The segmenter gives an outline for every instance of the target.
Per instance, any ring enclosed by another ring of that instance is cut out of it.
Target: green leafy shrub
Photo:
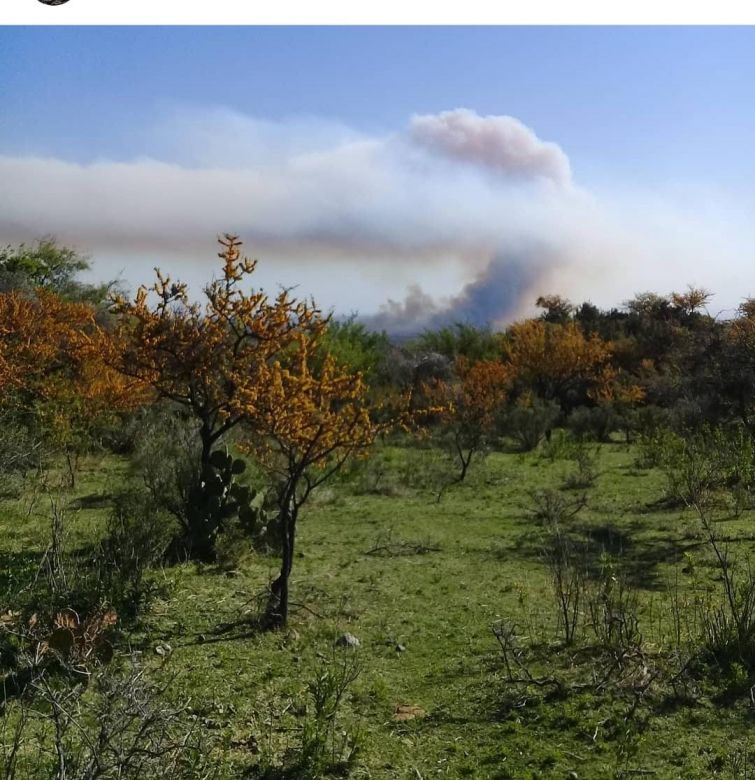
[[[557,402],[535,399],[529,404],[517,404],[505,413],[502,420],[503,432],[514,440],[521,451],[528,452],[534,450],[553,427],[560,416],[560,408]]]
[[[108,518],[105,534],[99,545],[94,557],[103,596],[122,616],[135,616],[147,603],[156,590],[156,584],[149,571],[162,561],[175,533],[176,527],[168,514],[154,503],[149,494],[141,490],[131,490],[116,496],[114,507]]]
[[[616,411],[608,404],[600,404],[593,407],[580,406],[573,410],[567,418],[566,427],[578,440],[587,441],[605,442],[609,441],[611,433],[619,427],[620,421]]]

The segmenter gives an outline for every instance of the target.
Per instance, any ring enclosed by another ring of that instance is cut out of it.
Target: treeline
[[[719,319],[705,310],[712,293],[691,287],[686,292],[663,295],[643,292],[630,299],[620,308],[602,310],[587,301],[578,306],[557,295],[538,298],[536,304],[543,311],[538,317],[514,323],[500,333],[461,322],[421,334],[402,346],[392,344],[385,334],[370,333],[354,319],[331,327],[333,350],[356,369],[365,370],[375,386],[407,383],[409,375],[416,384],[444,382],[462,386],[471,366],[502,366],[506,373],[506,408],[537,410],[543,435],[555,425],[571,427],[576,433],[604,440],[619,430],[629,437],[660,425],[681,429],[738,422],[751,431],[755,391],[755,300],[745,299],[732,319]],[[539,437],[520,436],[522,447],[534,447]],[[502,383],[499,368],[491,384]]]

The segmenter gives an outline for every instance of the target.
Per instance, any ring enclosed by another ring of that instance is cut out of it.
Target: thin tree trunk
[[[75,489],[76,485],[76,473],[78,462],[78,456],[68,448],[66,450],[66,461],[68,473],[68,485],[71,490]]]
[[[204,488],[202,484],[210,465],[210,459],[214,442],[213,432],[207,419],[203,419],[199,432],[201,444],[200,462],[195,485],[189,496],[189,504],[186,508],[187,521],[184,523],[185,529],[182,542],[189,556],[193,559],[212,561],[215,556],[215,542],[213,536],[209,533],[204,517],[198,516],[195,512],[194,501],[201,501]]]
[[[209,463],[212,451],[213,439],[212,432],[208,423],[203,420],[200,432],[202,442],[201,461],[202,472]]]
[[[290,490],[286,490],[280,505],[279,515],[281,548],[281,567],[279,575],[270,586],[271,593],[266,610],[265,621],[270,628],[278,628],[286,625],[288,618],[289,594],[289,580],[292,568],[294,554],[296,521],[297,511],[293,495]]]

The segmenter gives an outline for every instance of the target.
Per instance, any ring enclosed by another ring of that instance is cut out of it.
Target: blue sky
[[[499,177],[495,196],[487,174],[433,164],[432,175],[421,180],[414,169],[411,186],[442,210],[445,191],[448,211],[456,210],[454,191],[480,198],[480,210],[492,209],[494,196],[507,212],[515,195],[531,204],[522,233],[563,232],[564,221],[581,221],[596,208],[600,251],[610,251],[625,233],[657,235],[657,250],[642,260],[647,274],[627,274],[626,283],[648,287],[668,282],[656,269],[661,250],[683,254],[686,219],[715,246],[725,239],[726,249],[717,261],[720,279],[707,272],[703,260],[691,261],[691,282],[702,280],[733,304],[736,282],[747,269],[751,211],[755,204],[755,29],[741,28],[20,28],[0,28],[0,152],[13,176],[23,176],[21,162],[50,160],[84,167],[60,173],[74,199],[95,187],[93,163],[121,163],[101,174],[117,205],[127,167],[146,159],[166,165],[215,171],[241,169],[253,178],[273,159],[280,161],[276,188],[303,153],[384,144],[395,178],[391,182],[370,180],[366,190],[401,194],[408,164],[406,151],[394,151],[414,115],[434,116],[463,107],[482,117],[513,116],[542,141],[556,143],[567,157],[581,201],[563,197],[554,223],[553,196]],[[379,274],[392,265],[391,213],[381,200],[364,212],[343,214],[343,205],[359,187],[352,179],[369,163],[345,164],[341,152],[336,169],[349,188],[337,189],[325,167],[316,175],[328,179],[327,214],[317,212],[331,243],[314,247],[320,268],[334,269],[329,254],[344,256],[356,245],[354,261],[337,261],[346,279],[378,273],[382,283],[366,282],[350,303],[361,309],[376,309],[387,298],[399,299],[413,285],[448,303],[479,278],[498,251],[486,225],[460,222],[456,228],[481,231],[469,250],[438,251],[440,276],[422,259],[397,273]],[[0,219],[0,231],[13,241],[53,231],[91,251],[103,274],[114,268],[134,276],[164,252],[179,257],[185,246],[166,247],[146,234],[143,241],[106,241],[107,226],[70,218],[71,231],[61,230],[62,214],[44,224],[45,211],[32,215]],[[318,273],[290,248],[294,233],[302,256],[311,254],[313,232],[280,227],[275,240],[250,221],[251,238],[261,235],[275,269],[265,280],[290,282],[298,269],[304,284],[317,288]],[[587,285],[584,294],[609,302],[633,292]],[[331,297],[327,304],[345,307],[341,290],[329,291],[321,282],[315,292]],[[305,209],[312,206],[295,183],[296,197],[280,206]],[[29,186],[42,193],[48,173],[35,167]],[[447,237],[428,234],[419,253],[425,255]],[[17,183],[6,175],[0,188],[9,200]],[[362,248],[376,233],[384,243],[376,252]],[[130,185],[128,204],[138,200],[139,180]],[[284,252],[278,239],[284,230],[294,230]],[[627,265],[627,258],[606,256],[603,263]],[[199,255],[199,247],[190,250],[192,274]],[[132,231],[139,233],[138,211],[130,217]],[[395,231],[403,237],[411,226],[403,223]],[[251,210],[260,203],[245,191]],[[202,209],[200,198],[186,206]],[[518,237],[516,251],[527,255]],[[428,192],[421,181],[436,183]]]

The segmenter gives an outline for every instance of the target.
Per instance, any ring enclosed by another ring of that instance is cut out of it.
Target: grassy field
[[[715,597],[720,587],[706,547],[699,544],[698,521],[690,511],[664,504],[664,474],[636,467],[637,452],[625,444],[601,445],[593,485],[582,490],[562,489],[576,463],[567,459],[497,453],[472,467],[467,482],[450,487],[436,503],[437,488],[423,487],[438,457],[432,450],[383,449],[381,474],[363,469],[324,489],[304,511],[292,581],[293,616],[287,632],[255,633],[249,620],[277,564],[276,558],[250,554],[233,570],[190,564],[166,568],[157,575],[166,588],[136,628],[119,637],[119,652],[139,653],[155,678],[171,682],[167,695],[190,704],[213,748],[221,777],[241,777],[260,760],[279,759],[300,745],[302,728],[312,707],[310,684],[325,672],[360,665],[336,716],[335,736],[357,746],[351,776],[382,778],[475,777],[484,778],[600,778],[644,776],[663,778],[749,777],[749,738],[754,714],[749,685],[700,679],[685,696],[662,692],[638,697],[631,685],[573,687],[511,683],[492,626],[512,623],[523,661],[538,680],[554,674],[574,682],[594,681],[600,664],[589,653],[590,640],[580,636],[571,648],[560,642],[557,606],[543,552],[547,532],[535,513],[533,492],[552,489],[571,503],[586,493],[587,505],[568,520],[567,533],[581,541],[587,571],[598,572],[615,565],[636,593],[640,629],[648,658],[674,642],[674,603],[688,605],[700,594]],[[8,587],[34,570],[48,541],[49,501],[42,495],[32,507],[27,493],[22,501],[5,501],[0,518],[0,565]],[[73,548],[92,541],[101,531],[112,496],[124,480],[126,462],[112,457],[85,461],[74,496],[66,496],[68,542]],[[751,521],[747,513],[726,528],[728,535],[745,534]],[[345,631],[360,639],[359,649],[334,647]],[[687,617],[683,631],[693,631]]]

